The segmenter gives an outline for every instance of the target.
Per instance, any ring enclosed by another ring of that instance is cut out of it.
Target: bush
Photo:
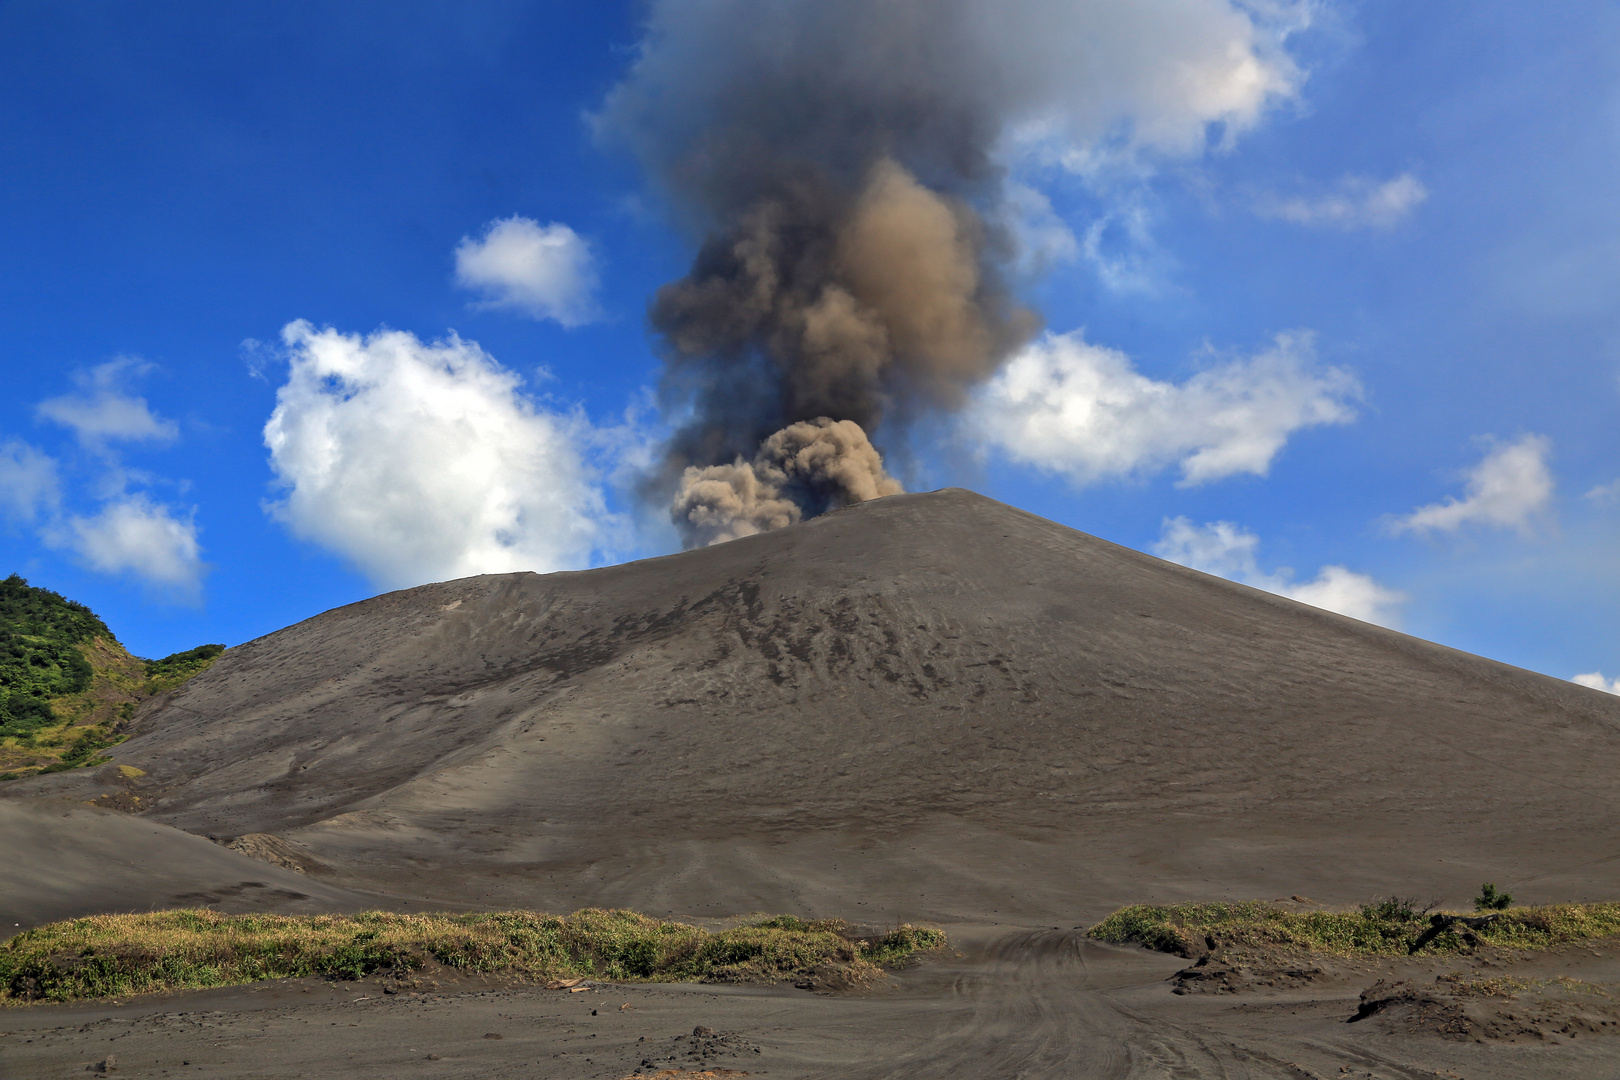
[[[1492,911],[1505,910],[1511,906],[1513,898],[1510,894],[1499,892],[1494,884],[1487,882],[1482,885],[1480,895],[1473,900],[1474,909],[1481,911]]]
[[[205,644],[185,651],[172,654],[161,659],[144,661],[147,680],[146,693],[155,694],[174,689],[192,677],[207,669],[226,650],[223,644]]]
[[[0,737],[30,738],[37,732],[60,722],[51,709],[49,702],[24,687],[10,688],[0,685]],[[4,675],[0,673],[0,680],[4,679]]]
[[[1363,905],[1359,909],[1363,917],[1370,920],[1396,923],[1416,921],[1440,905],[1438,900],[1431,901],[1420,908],[1416,897],[1390,896],[1392,897],[1375,899],[1372,903]]]

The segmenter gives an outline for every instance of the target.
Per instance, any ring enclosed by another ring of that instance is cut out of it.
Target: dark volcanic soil
[[[1130,902],[1303,896],[1338,905],[1401,892],[1461,905],[1488,879],[1529,903],[1620,898],[1620,698],[1450,650],[1159,561],[959,490],[881,499],[773,533],[665,558],[580,573],[480,577],[399,592],[333,611],[229,651],[212,669],[138,718],[141,733],[112,755],[148,774],[130,781],[111,768],[0,785],[0,809],[47,796],[146,809],[136,820],[238,844],[229,864],[196,869],[82,860],[0,879],[0,916],[20,923],[83,910],[83,897],[136,908],[242,881],[305,881],[330,906],[515,906],[562,911],[597,904],[693,918],[776,910],[872,923],[922,919],[983,935],[964,960],[905,977],[893,993],[833,1000],[791,991],[726,991],[713,1018],[669,1013],[750,1039],[777,1075],[1178,1075],[1381,1075],[1377,1049],[1407,1044],[1466,1053],[1437,1034],[1368,1035],[1383,1019],[1342,1027],[1373,980],[1288,989],[1329,1003],[1240,1013],[1229,994],[1173,994],[1164,978],[1186,962],[1075,945],[1068,929]],[[1580,1036],[1567,1046],[1492,1051],[1555,1054],[1522,1075],[1597,1075]],[[463,1016],[452,1002],[401,1004],[391,997],[365,1016]],[[4,866],[42,867],[39,845],[0,829]],[[1286,1065],[1346,1039],[1373,1064]],[[504,1075],[444,1054],[422,1075]],[[509,1040],[487,1040],[476,1054],[519,1063]],[[563,1008],[540,991],[509,991],[524,1008]],[[649,1001],[689,1003],[692,991],[648,990]],[[1090,1072],[1061,1072],[1057,1060],[1087,1053]],[[481,999],[464,1001],[468,1025],[486,1024]]]
[[[1458,1039],[1402,1013],[1355,1022],[1361,988],[1414,973],[1410,968],[1330,971],[1313,985],[1265,995],[1176,997],[1168,991],[1177,958],[1096,944],[1067,929],[1003,932],[987,926],[959,926],[959,953],[898,975],[865,995],[821,995],[788,988],[596,985],[579,995],[527,987],[458,987],[459,993],[383,994],[376,985],[291,981],[128,1004],[0,1011],[0,1076],[76,1078],[113,1055],[117,1075],[144,1077],[534,1078],[538,1080],[614,1080],[672,1069],[742,1073],[779,1080],[983,1080],[1003,1077],[1294,1080],[1321,1078],[1560,1080],[1620,1076],[1620,1032],[1544,1028],[1513,1038]],[[1575,958],[1541,964],[1567,971]]]

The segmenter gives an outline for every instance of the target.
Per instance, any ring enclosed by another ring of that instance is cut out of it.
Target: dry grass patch
[[[312,976],[359,979],[379,969],[412,970],[432,961],[464,971],[507,974],[533,980],[596,978],[617,981],[782,981],[832,967],[876,972],[878,965],[894,966],[946,942],[942,931],[905,926],[883,935],[857,938],[839,921],[808,922],[789,916],[757,921],[718,933],[621,910],[586,909],[567,916],[525,912],[458,914],[400,914],[381,912],[323,916],[225,915],[205,909],[94,916],[34,928],[0,944],[0,1004],[67,1000],[228,985],[265,979]]]

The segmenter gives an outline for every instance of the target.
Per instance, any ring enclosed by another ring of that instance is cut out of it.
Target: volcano
[[[869,501],[786,529],[675,555],[577,573],[491,575],[414,588],[343,607],[230,650],[212,669],[139,718],[139,734],[114,753],[142,779],[66,773],[28,783],[29,793],[83,797],[133,787],[148,821],[230,842],[333,886],[446,903],[565,909],[598,904],[691,915],[763,910],[845,912],[880,919],[1080,920],[1129,902],[1300,894],[1343,903],[1394,890],[1459,896],[1483,879],[1511,881],[1523,900],[1615,895],[1620,699],[1373,626],[1159,560],[958,489]]]

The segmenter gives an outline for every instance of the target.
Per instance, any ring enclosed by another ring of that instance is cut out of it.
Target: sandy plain
[[[515,986],[445,987],[424,997],[284,984],[140,1001],[0,1012],[0,1076],[78,1075],[114,1051],[126,1076],[622,1076],[700,1062],[757,1075],[888,1077],[1620,1077],[1620,1030],[1569,1019],[1515,1034],[1483,1013],[1448,1035],[1413,1002],[1347,1024],[1378,980],[1432,983],[1444,967],[1330,966],[1303,983],[1176,995],[1171,977],[1189,961],[1086,941],[1079,930],[1129,902],[1307,897],[1312,904],[1348,905],[1399,892],[1460,906],[1488,879],[1530,903],[1620,899],[1620,699],[1344,618],[1157,560],[957,489],[881,500],[715,548],[575,574],[489,576],[421,587],[338,609],[229,651],[212,670],[139,716],[139,734],[113,755],[147,774],[131,781],[112,768],[14,782],[0,789],[0,865],[29,868],[0,881],[0,917],[15,927],[87,911],[207,903],[227,911],[617,906],[702,921],[761,911],[943,925],[955,948],[866,994],[832,996],[788,988],[603,987],[579,996]],[[1513,966],[1528,977],[1617,982],[1613,958],[1576,948]],[[667,1061],[636,1048],[684,1040],[705,1056]],[[704,1049],[695,1026],[735,1038]],[[1455,961],[1496,972],[1508,958]]]

